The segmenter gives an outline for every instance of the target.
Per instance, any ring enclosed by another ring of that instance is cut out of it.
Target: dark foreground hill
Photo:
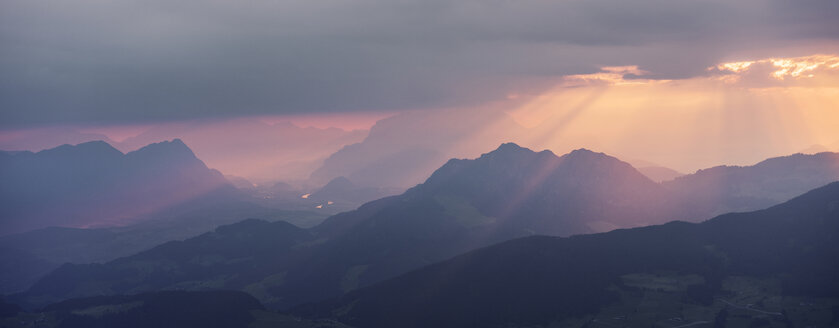
[[[143,220],[139,223],[127,226],[103,228],[77,228],[53,227],[0,237],[0,294],[10,294],[24,291],[45,275],[65,263],[83,264],[90,263],[102,263],[141,252],[170,241],[187,239],[213,230],[219,226],[239,222],[243,217],[258,218],[269,221],[285,221],[301,227],[310,227],[324,220],[327,216],[323,214],[303,211],[286,211],[268,208],[236,199],[213,204],[155,213],[152,218]]]
[[[683,325],[750,326],[825,326],[839,324],[839,196],[838,182],[812,191],[783,204],[765,210],[724,215],[699,224],[674,222],[662,225],[566,238],[550,237],[531,237],[513,240],[465,254],[347,294],[339,299],[297,307],[295,313],[315,317],[329,317],[357,327],[489,327],[580,326],[679,326]]]

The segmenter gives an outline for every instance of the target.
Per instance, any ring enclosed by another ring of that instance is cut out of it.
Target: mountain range
[[[217,229],[213,232],[181,242],[168,243],[144,252],[102,264],[65,265],[43,278],[25,293],[14,296],[14,300],[31,307],[69,298],[103,294],[124,294],[166,289],[234,289],[247,291],[271,308],[284,308],[337,296],[471,250],[516,238],[535,234],[565,236],[660,223],[678,219],[691,219],[700,212],[682,209],[680,204],[692,204],[683,196],[691,193],[675,193],[667,186],[650,181],[630,165],[607,155],[586,150],[578,150],[559,157],[548,151],[534,152],[513,144],[504,144],[494,151],[473,160],[450,160],[423,183],[399,195],[370,202],[353,211],[338,214],[309,229],[301,229],[289,224],[250,220]],[[722,201],[697,207],[706,213],[731,205]],[[836,180],[828,175],[818,175],[828,182]],[[734,184],[749,180],[728,179]],[[751,172],[754,168],[745,168],[736,172]]]
[[[178,138],[184,140],[206,164],[227,174],[238,175],[260,184],[282,180],[304,180],[327,157],[344,146],[361,141],[367,135],[367,131],[361,130],[348,131],[336,128],[301,127],[290,122],[268,123],[256,118],[224,121],[201,121],[166,124],[155,127],[137,135],[112,144],[121,151],[131,151],[151,143]]]

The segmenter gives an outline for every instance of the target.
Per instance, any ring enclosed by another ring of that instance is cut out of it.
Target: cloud
[[[635,66],[657,79],[678,79],[706,74],[705,68],[754,50],[784,57],[799,51],[836,49],[839,27],[835,22],[836,2],[831,0],[786,1],[774,0],[695,0],[675,1],[653,0],[484,1],[466,0],[248,1],[80,1],[7,0],[0,5],[0,126],[8,127],[54,123],[136,123],[208,117],[390,110],[468,106],[503,99],[509,94],[537,94],[562,82],[564,76],[599,72],[601,66]]]
[[[816,87],[828,86],[834,87],[839,79],[839,56],[818,54],[808,56],[785,58],[770,58],[746,61],[722,63],[708,68],[709,73],[718,75],[718,79],[727,83],[750,88],[789,87],[793,86]]]

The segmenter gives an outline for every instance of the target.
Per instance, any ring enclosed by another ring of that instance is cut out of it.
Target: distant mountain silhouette
[[[234,190],[220,173],[206,167],[182,141],[176,140],[152,144],[130,153],[124,154],[102,141],[89,142],[74,146],[66,145],[38,152],[0,152],[0,215],[3,219],[0,235],[50,226],[68,226],[75,227],[102,224],[120,224],[136,216],[159,210],[214,193]]]
[[[10,133],[3,133],[0,139],[0,149],[12,151],[39,151],[56,147],[67,144],[78,144],[95,141],[104,141],[110,144],[115,143],[104,134],[87,132],[82,132],[75,128],[63,126],[55,126],[53,127],[43,127],[39,128],[18,130]]]
[[[324,184],[335,178],[343,176],[360,186],[365,186],[406,189],[422,182],[436,169],[451,157],[475,157],[483,151],[523,133],[524,129],[505,113],[488,112],[477,115],[455,111],[424,111],[404,113],[378,121],[370,130],[369,134],[362,142],[346,146],[325,159],[322,165],[310,175],[314,183]]]
[[[807,191],[834,181],[839,180],[839,153],[825,153],[810,155],[798,154],[782,157],[770,158],[752,166],[720,166],[702,170],[667,181],[661,184],[680,200],[678,207],[685,211],[684,220],[701,220],[712,216],[734,211],[748,211],[768,207],[788,200]]]
[[[347,294],[335,300],[299,307],[293,312],[313,317],[336,318],[347,324],[360,327],[485,327],[546,326],[563,322],[596,323],[600,325],[643,326],[666,320],[668,313],[675,313],[678,320],[658,324],[683,325],[693,322],[708,324],[725,320],[725,311],[738,311],[738,318],[743,326],[768,325],[772,322],[789,326],[796,320],[813,323],[816,306],[805,308],[810,314],[802,319],[789,312],[799,310],[801,302],[818,297],[839,299],[839,231],[839,186],[839,181],[815,190],[781,205],[755,212],[724,215],[700,224],[674,222],[663,225],[567,238],[533,237],[518,239],[468,253]],[[756,304],[732,304],[734,298],[762,300]],[[823,306],[827,318],[820,325],[828,325],[832,303]],[[653,311],[645,309],[646,298],[656,302]],[[749,285],[776,287],[753,288]],[[682,318],[689,310],[691,318]]]
[[[642,167],[638,167],[637,170],[650,179],[655,182],[669,181],[684,175],[684,174],[675,170],[666,167],[660,166],[644,166]]]
[[[501,230],[556,235],[567,235],[607,230],[617,227],[628,227],[648,224],[662,219],[658,210],[664,191],[628,164],[608,155],[580,149],[559,157],[549,151],[535,152],[512,143],[507,143],[475,160],[452,160],[438,170],[423,184],[412,190],[413,194],[432,195],[438,199],[458,199],[465,200],[486,216],[500,219],[494,223],[507,227]]]

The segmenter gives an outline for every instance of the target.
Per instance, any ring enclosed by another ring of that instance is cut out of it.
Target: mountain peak
[[[564,157],[571,158],[586,158],[607,157],[611,157],[602,152],[597,152],[584,148],[580,148],[572,151],[565,155]]]
[[[517,144],[513,142],[508,142],[500,145],[496,150],[497,151],[517,151],[524,150],[527,148],[522,147]]]
[[[591,165],[598,163],[606,164],[612,166],[618,165],[620,166],[631,167],[631,165],[622,161],[619,159],[604,153],[592,151],[584,148],[580,148],[572,151],[562,156],[562,160],[571,163],[576,163],[584,165]]]
[[[522,147],[517,144],[512,142],[507,142],[509,143],[504,143],[494,150],[488,153],[483,154],[479,159],[494,158],[521,158],[529,155],[536,154],[536,152],[528,148]]]
[[[198,159],[192,151],[181,139],[176,138],[170,141],[164,141],[150,144],[135,151],[126,154],[133,157],[141,155],[157,157],[162,156],[168,158],[193,159]]]
[[[572,151],[568,154],[603,154],[601,153],[595,152],[586,148],[580,148]]]

